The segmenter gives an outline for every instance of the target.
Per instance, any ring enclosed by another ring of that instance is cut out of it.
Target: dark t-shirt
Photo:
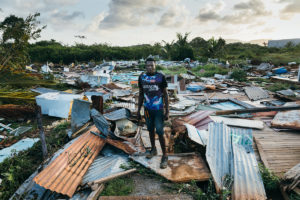
[[[164,75],[160,73],[156,72],[154,75],[150,76],[145,73],[142,73],[139,77],[138,84],[140,89],[142,89],[144,94],[144,106],[146,109],[153,110],[158,110],[163,109],[163,97],[162,99],[163,93],[163,89],[167,87],[167,83]]]

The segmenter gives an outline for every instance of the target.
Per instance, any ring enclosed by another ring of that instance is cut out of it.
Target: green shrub
[[[247,74],[244,70],[240,69],[234,69],[231,75],[231,79],[232,78],[237,81],[243,82],[247,80]]]

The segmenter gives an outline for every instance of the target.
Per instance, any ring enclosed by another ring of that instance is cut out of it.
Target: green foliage
[[[293,89],[299,89],[300,87],[298,85],[287,83],[281,83],[278,82],[274,83],[275,84],[268,86],[270,87],[267,87],[268,90],[274,92],[282,90]]]
[[[159,71],[159,68],[164,74],[169,75],[173,75],[187,73],[187,69],[185,67],[179,66],[171,66],[173,67],[169,67],[167,68],[161,67],[157,68],[157,71]]]
[[[247,74],[244,70],[236,68],[237,69],[234,69],[231,75],[231,79],[232,78],[237,81],[243,82],[247,81]]]
[[[0,41],[0,70],[7,70],[5,71],[14,70],[20,70],[28,61],[28,48],[30,39],[36,39],[40,37],[40,33],[45,27],[40,28],[38,27],[40,23],[37,19],[41,14],[37,13],[36,14],[30,15],[24,19],[20,17],[16,17],[15,15],[11,15],[5,18],[0,24],[0,32],[2,32],[2,37]]]
[[[267,192],[271,192],[276,190],[279,189],[279,185],[280,179],[266,168],[264,165],[260,164],[259,163],[259,167],[260,171],[263,181],[265,188]]]
[[[202,189],[198,186],[196,181],[192,180],[190,183],[186,184],[174,184],[170,185],[168,189],[174,190],[178,192],[179,193],[185,193],[191,195],[194,199],[199,200],[217,200],[221,199],[225,200],[230,198],[231,192],[228,188],[228,190],[224,190],[220,193],[222,194],[217,194],[215,188],[214,183],[212,178],[210,178],[207,183]]]
[[[192,73],[193,71],[197,76],[204,77],[213,77],[215,73],[216,74],[220,74],[224,75],[228,73],[229,70],[221,66],[216,65],[212,64],[207,64],[209,65],[199,66],[197,67],[192,69]]]
[[[101,196],[125,196],[131,194],[134,189],[134,183],[131,177],[126,176],[128,177],[123,177],[114,179],[105,184],[105,187],[102,193],[101,192]]]
[[[0,178],[3,180],[0,186],[0,199],[9,199],[10,197],[25,180],[33,173],[42,162],[43,155],[41,149],[41,142],[39,141],[33,145],[30,149],[21,152],[17,154],[13,152],[13,156],[4,160],[0,165]],[[49,154],[53,153],[63,146],[67,140],[67,135],[65,131],[70,125],[69,123],[63,123],[54,128],[49,134],[46,138],[48,150]]]

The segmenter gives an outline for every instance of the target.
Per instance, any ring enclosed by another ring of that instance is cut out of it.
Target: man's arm
[[[165,109],[165,120],[168,120],[169,118],[169,100],[167,88],[165,87],[163,90],[164,107]]]
[[[140,111],[143,104],[144,99],[144,95],[143,90],[142,88],[139,88],[139,94],[138,103],[138,107],[137,116],[139,121],[141,118]]]

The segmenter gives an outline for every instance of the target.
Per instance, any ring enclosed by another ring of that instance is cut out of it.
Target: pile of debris
[[[145,158],[145,151],[151,147],[148,133],[145,125],[138,124],[136,119],[138,90],[133,84],[141,72],[121,73],[112,74],[110,66],[94,67],[94,76],[106,74],[111,74],[113,82],[107,81],[94,83],[92,79],[87,79],[90,85],[98,87],[75,94],[57,91],[48,91],[42,88],[36,88],[35,92],[41,93],[36,98],[37,105],[41,106],[42,114],[63,118],[71,120],[71,129],[67,132],[71,141],[67,144],[48,161],[43,164],[16,192],[12,198],[17,198],[25,194],[25,199],[41,199],[61,197],[62,194],[72,198],[80,196],[81,199],[95,198],[100,194],[104,187],[103,183],[120,176],[135,172],[137,169],[125,169],[120,167],[128,164],[130,159],[150,169],[172,182],[206,181],[212,176],[218,193],[225,189],[231,191],[232,199],[263,199],[267,198],[258,163],[262,163],[279,177],[286,179],[289,184],[285,184],[282,191],[299,193],[299,176],[294,171],[299,169],[300,157],[299,158],[300,103],[295,95],[294,99],[282,97],[291,96],[287,94],[296,91],[280,91],[276,93],[269,92],[262,87],[234,81],[225,76],[215,74],[214,78],[200,78],[190,74],[183,74],[167,77],[170,97],[170,112],[171,120],[165,124],[165,136],[169,157],[168,166],[165,170],[159,167],[162,152],[150,160]],[[261,70],[275,70],[271,65],[260,65],[254,72]],[[185,151],[179,154],[173,150],[178,143],[184,147]],[[119,149],[123,153],[116,153],[111,149]],[[198,151],[199,148],[205,149],[205,154]],[[276,69],[275,73],[284,72]],[[159,146],[158,138],[155,145]]]

